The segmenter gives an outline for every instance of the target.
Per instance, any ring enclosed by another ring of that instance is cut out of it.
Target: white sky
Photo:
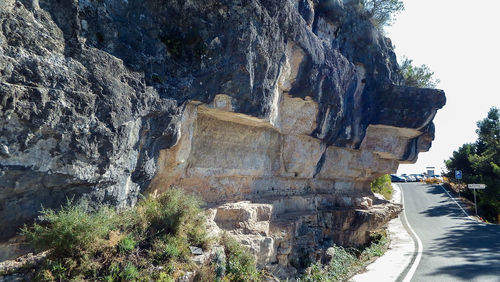
[[[476,122],[486,117],[488,110],[493,106],[500,107],[500,92],[499,88],[500,78],[500,0],[403,0],[406,9],[396,17],[396,22],[386,29],[387,36],[391,38],[398,58],[404,55],[413,60],[416,65],[426,64],[442,82],[436,87],[446,92],[447,100],[446,106],[440,110],[434,120],[436,127],[436,138],[429,152],[420,153],[417,163],[412,165],[400,165],[398,173],[423,173],[426,166],[435,166],[438,174],[444,167],[444,160],[448,159],[457,148],[467,142],[474,142],[476,138]]]

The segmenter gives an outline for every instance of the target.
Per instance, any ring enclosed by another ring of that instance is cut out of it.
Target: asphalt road
[[[403,193],[406,218],[410,225],[422,242],[423,248],[421,259],[411,281],[500,281],[500,226],[480,223],[470,220],[453,200],[447,194],[441,186],[410,183],[401,183]]]

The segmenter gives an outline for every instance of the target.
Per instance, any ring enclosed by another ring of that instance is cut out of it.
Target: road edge
[[[378,258],[372,263],[366,267],[365,271],[352,277],[349,281],[360,282],[387,281],[402,281],[402,276],[407,273],[414,261],[415,255],[417,249],[414,240],[409,233],[401,218],[402,218],[403,212],[399,216],[388,223],[387,232],[390,239],[389,249],[382,256]],[[393,198],[391,201],[394,203],[401,204],[402,196],[402,191],[397,184],[392,184],[393,188]]]
[[[411,226],[407,218],[406,214],[406,210],[404,206],[404,193],[401,187],[397,185],[401,192],[401,204],[403,205],[402,220],[403,225],[408,233],[411,237],[414,242],[414,254],[410,263],[404,271],[403,271],[397,281],[410,282],[420,262],[422,256],[423,250],[423,245],[420,239],[416,233]]]

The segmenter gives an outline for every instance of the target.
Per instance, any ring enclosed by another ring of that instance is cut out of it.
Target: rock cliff
[[[275,272],[291,271],[291,266],[320,257],[322,250],[333,244],[354,245],[366,243],[368,231],[379,228],[398,213],[401,207],[375,200],[368,184],[379,175],[395,172],[400,163],[414,162],[419,152],[428,150],[434,137],[433,117],[446,101],[441,90],[411,88],[397,85],[401,78],[390,40],[382,35],[361,11],[357,1],[279,0],[79,0],[0,0],[0,208],[0,240],[6,240],[14,235],[18,227],[36,217],[41,207],[56,208],[68,198],[85,198],[95,203],[105,202],[120,207],[133,205],[141,193],[160,193],[173,185],[202,196],[206,203],[214,228],[239,234],[241,242],[251,246],[262,266],[273,267]]]

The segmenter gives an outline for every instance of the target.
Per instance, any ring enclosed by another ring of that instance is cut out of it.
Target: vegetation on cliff
[[[448,160],[444,162],[448,170],[447,177],[454,180],[455,170],[461,170],[463,178],[462,181],[466,183],[483,183],[488,187],[484,190],[477,190],[478,204],[478,211],[480,215],[489,221],[497,221],[500,214],[500,110],[494,107],[489,110],[486,118],[477,122],[477,130],[478,138],[475,143],[462,145],[458,150],[453,152],[453,156]],[[473,201],[473,191],[466,189],[462,195]]]
[[[402,78],[401,84],[407,86],[411,87],[426,88],[435,88],[440,82],[440,80],[434,77],[434,72],[432,72],[428,66],[424,64],[419,66],[420,65],[414,65],[412,60],[406,57],[402,57],[400,67]]]
[[[377,193],[383,195],[385,199],[390,200],[392,197],[392,184],[390,176],[387,174],[376,179],[370,184],[372,192]]]
[[[259,275],[256,269],[254,258],[233,239],[224,234],[220,240],[223,252],[217,253],[202,266],[196,265],[192,260],[192,251],[200,248],[206,252],[216,241],[208,236],[204,216],[199,207],[200,201],[179,189],[171,189],[157,198],[149,197],[142,200],[133,208],[119,213],[107,206],[101,206],[94,212],[89,213],[85,201],[77,204],[69,202],[58,211],[46,209],[42,212],[42,221],[30,227],[24,226],[22,233],[37,250],[51,250],[49,257],[36,270],[35,280],[44,281],[90,280],[95,281],[171,281],[192,272],[211,281],[258,281]]]
[[[331,261],[325,265],[318,263],[313,265],[308,269],[306,274],[301,277],[298,281],[309,282],[347,281],[351,277],[360,271],[375,259],[375,258],[383,255],[389,246],[389,240],[384,230],[371,233],[371,242],[365,246],[357,248],[346,248],[339,246],[335,246],[329,249],[331,256]]]
[[[402,1],[398,0],[362,0],[361,3],[365,10],[367,14],[371,19],[375,26],[380,28],[387,25],[391,25],[393,21],[393,15],[398,13],[404,10],[404,5]]]

